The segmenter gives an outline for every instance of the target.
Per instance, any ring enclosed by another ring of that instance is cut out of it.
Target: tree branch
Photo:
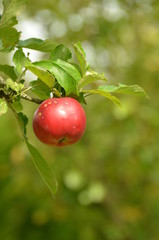
[[[26,94],[22,92],[21,94],[20,92],[20,97],[23,99],[33,102],[37,104],[40,104],[44,101],[43,100],[29,96]],[[5,80],[0,76],[0,87],[4,88],[4,86],[6,86]],[[6,99],[9,95],[6,94],[2,91],[0,91],[0,97],[5,97]],[[16,94],[15,95],[16,97]]]
[[[44,100],[43,100],[26,95],[28,94],[22,93],[20,94],[22,95],[20,95],[22,99],[23,99],[33,102],[37,104],[41,104]]]

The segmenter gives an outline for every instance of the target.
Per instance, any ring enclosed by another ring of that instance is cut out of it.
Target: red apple
[[[72,98],[68,97],[64,97],[60,98],[51,98],[44,101],[39,107],[36,111],[33,118],[33,129],[35,134],[40,141],[46,144],[58,146],[63,146],[70,145],[76,142],[81,138],[84,133],[86,124],[86,116],[84,110],[78,101]]]

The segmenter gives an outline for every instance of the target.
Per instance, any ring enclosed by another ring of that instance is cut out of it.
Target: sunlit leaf
[[[59,59],[56,61],[44,61],[34,62],[33,65],[36,66],[43,68],[53,74],[57,80],[57,81],[60,85],[60,86],[64,88],[66,92],[66,95],[73,93],[77,94],[77,82],[81,77],[79,72],[76,67],[69,63]]]
[[[26,135],[26,127],[28,122],[28,118],[21,112],[20,113],[16,113],[20,127],[24,137],[25,141],[26,144],[31,156],[36,168],[51,192],[54,196],[56,194],[57,188],[58,186],[56,178],[52,170],[49,166],[48,164],[35,147],[28,142]]]
[[[16,45],[19,49],[19,47],[31,49],[40,51],[45,52],[51,52],[54,48],[56,45],[56,43],[52,40],[48,39],[44,40],[36,38],[29,38],[31,39],[22,40],[24,41],[19,41],[17,45]]]
[[[39,173],[43,179],[46,184],[53,195],[54,196],[56,194],[58,186],[57,180],[52,170],[48,164],[36,148],[32,145],[26,140],[26,144],[30,153],[32,157],[32,159]]]
[[[42,81],[50,88],[52,88],[54,85],[55,80],[54,76],[47,71],[41,69],[37,67],[32,64],[27,64],[25,67],[34,74]]]
[[[6,88],[9,89],[9,88],[18,93],[24,88],[24,85],[21,83],[14,82],[12,79],[7,79],[6,82]]]
[[[91,83],[96,81],[99,80],[107,81],[107,80],[104,75],[104,74],[93,73],[91,74],[90,72],[89,74],[82,78],[79,83],[78,85],[79,89],[84,87]]]
[[[26,134],[27,130],[26,127],[28,123],[28,119],[26,115],[21,112],[17,113],[16,113],[18,117],[18,121],[21,129],[21,131],[23,134],[24,138],[26,138]]]
[[[81,79],[81,75],[79,71],[76,66],[68,62],[64,61],[60,59],[56,60],[58,61],[42,60],[44,61],[33,62],[33,65],[36,66],[40,67],[51,72],[53,72],[53,69],[54,65],[59,66],[61,68],[77,82]]]
[[[86,54],[83,48],[82,47],[81,43],[79,42],[75,43],[77,44],[73,44],[73,45],[76,55],[78,59],[82,74],[83,78],[86,74],[87,69]]]
[[[44,61],[34,62],[33,65],[39,67],[40,67],[48,71],[54,75],[60,85],[60,86],[64,88],[66,92],[66,95],[68,95],[72,93],[77,93],[77,83],[81,77],[80,73],[79,72],[76,67],[69,63],[59,59],[56,61]]]
[[[72,64],[67,62],[60,59],[59,59],[56,61],[53,62],[65,71],[74,79],[75,79],[76,83],[77,81],[78,83],[81,78],[81,75],[77,68],[73,65]]]
[[[2,45],[0,49],[0,51],[4,51],[8,52],[12,50],[13,50],[14,47],[19,40],[20,36],[20,32],[18,32],[15,28],[11,27],[3,27],[1,28],[0,29],[0,38]]]
[[[15,16],[19,15],[21,11],[25,8],[26,2],[26,0],[3,0],[3,12],[0,22],[0,26],[8,26],[12,25],[12,26],[16,24],[17,23],[15,17]]]
[[[140,86],[136,85],[131,85],[119,84],[118,86],[110,85],[104,86],[100,86],[99,89],[103,90],[107,90],[105,91],[112,93],[117,93],[126,94],[140,96],[148,97],[146,93]]]
[[[39,98],[43,100],[49,98],[50,94],[50,88],[44,83],[39,79],[38,79],[34,81],[32,81],[29,83],[31,87],[31,91],[36,94]]]
[[[66,93],[66,95],[72,94],[73,93],[78,94],[77,91],[77,83],[75,79],[70,75],[62,68],[57,64],[54,61],[54,64],[53,64],[51,72],[53,73],[57,80],[60,85],[65,89]]]
[[[16,101],[16,99],[12,104],[12,106],[15,110],[17,112],[21,112],[23,110],[23,106],[20,101]]]
[[[58,45],[51,53],[50,56],[50,60],[55,61],[59,59],[66,61],[72,58],[72,54],[70,50],[63,44]]]
[[[83,93],[93,94],[97,94],[103,96],[108,99],[110,100],[115,104],[119,106],[121,106],[120,100],[114,96],[112,95],[108,92],[104,90],[97,89],[95,90],[82,90]]]
[[[3,72],[4,73],[9,77],[15,81],[17,78],[16,74],[14,70],[14,67],[9,65],[5,65],[7,64],[3,65],[0,65],[0,72]]]
[[[40,60],[42,61],[37,61],[32,63],[33,65],[44,69],[48,71],[51,71],[53,64],[53,62],[49,60]]]
[[[4,114],[8,111],[8,107],[6,102],[5,99],[0,99],[0,116]]]
[[[13,61],[16,67],[16,72],[20,75],[22,74],[23,70],[24,67],[27,60],[27,58],[24,53],[22,49],[18,49],[15,53],[13,57]]]
[[[79,41],[73,45],[76,45],[79,50],[80,48],[80,50],[82,53],[85,59],[86,57],[86,52],[84,50],[80,41]]]
[[[3,44],[1,38],[0,40],[0,49],[4,48],[3,47]]]

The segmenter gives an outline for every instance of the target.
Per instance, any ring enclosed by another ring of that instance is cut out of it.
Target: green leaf
[[[140,86],[136,85],[130,85],[120,84],[117,86],[112,85],[104,86],[100,86],[99,89],[106,90],[107,92],[116,93],[126,94],[140,96],[147,97],[148,99],[148,97],[146,93]]]
[[[16,92],[17,93],[21,92],[21,91],[24,87],[25,86],[21,83],[14,82],[12,79],[7,79],[6,82],[6,88],[9,89],[9,88]]]
[[[76,80],[63,69],[58,65],[54,62],[52,67],[51,71],[54,75],[57,80],[58,83],[65,89],[66,93],[66,95],[75,94],[79,95],[78,94],[77,89],[77,84]]]
[[[53,62],[49,60],[50,61],[44,61],[34,62],[33,65],[36,66],[41,67],[45,69],[54,75],[57,80],[58,83],[65,89],[66,93],[66,95],[70,95],[71,93],[78,94],[77,91],[77,83],[81,78],[80,72],[78,70],[75,66],[70,63],[64,61],[60,59],[57,59],[59,60]]]
[[[47,71],[45,71],[37,67],[30,63],[31,64],[26,64],[25,67],[34,74],[42,81],[50,88],[52,88],[54,86],[55,80],[54,76]]]
[[[84,50],[80,41],[79,41],[75,44],[73,45],[75,45],[79,48],[77,49],[81,49],[80,50],[85,58],[86,58],[86,52]]]
[[[75,43],[77,44],[73,44],[74,49],[79,62],[80,68],[81,68],[82,76],[83,78],[86,74],[87,69],[86,54],[83,48],[82,47],[81,43],[79,42]]]
[[[50,88],[44,83],[39,79],[38,79],[34,81],[32,81],[28,84],[32,87],[31,90],[31,91],[37,95],[40,99],[44,100],[49,98],[50,96]]]
[[[50,61],[44,61],[34,62],[33,65],[36,66],[40,67],[48,71],[55,76],[56,79],[58,83],[61,87],[63,87],[66,92],[66,95],[70,95],[72,93],[77,94],[77,83],[76,81],[80,79],[80,74],[76,67],[71,64],[68,63],[59,59],[58,60],[53,62],[49,60]],[[75,78],[71,77],[74,76]],[[58,87],[57,84],[56,87]]]
[[[43,60],[41,61],[37,61],[32,63],[33,65],[44,69],[48,71],[51,71],[53,64],[53,62],[49,60]]]
[[[79,82],[81,78],[81,74],[80,73],[76,67],[70,63],[62,60],[60,59],[56,60],[58,61],[54,61],[54,63],[64,70],[68,74],[78,83]]]
[[[32,159],[39,173],[45,182],[49,189],[53,195],[54,196],[56,194],[58,186],[56,177],[55,176],[52,170],[48,164],[35,147],[32,145],[26,140],[26,144],[30,153],[32,157]]]
[[[26,127],[28,122],[28,118],[22,112],[18,113],[13,109],[12,109],[17,118],[18,121],[23,135],[24,137],[25,142],[30,153],[33,161],[39,173],[48,187],[52,194],[55,195],[57,191],[58,186],[56,178],[52,170],[49,166],[48,164],[35,147],[28,142],[26,135]]]
[[[17,77],[15,73],[14,68],[13,66],[5,65],[0,65],[0,72],[3,72],[4,73],[9,77],[15,81],[16,81]]]
[[[28,123],[28,119],[26,115],[21,112],[17,113],[16,113],[18,117],[18,121],[23,135],[26,141],[26,134],[27,130],[26,127]]]
[[[26,0],[3,0],[3,12],[0,23],[0,26],[5,26],[3,25],[7,26],[11,24],[16,24],[15,17],[15,16],[19,15],[19,14],[24,8],[26,4]]]
[[[98,94],[105,97],[106,98],[110,100],[115,104],[119,106],[121,106],[120,100],[114,96],[112,95],[108,92],[104,90],[97,89],[95,90],[82,90],[83,93],[94,94]]]
[[[70,94],[69,96],[75,99],[79,102],[83,104],[87,105],[86,101],[84,97],[84,93],[83,92],[79,92],[79,95],[78,96],[73,94]]]
[[[11,18],[3,25],[0,25],[0,29],[2,26],[8,27],[9,25],[11,27],[16,25],[17,23],[18,25],[18,21],[16,16],[15,16]]]
[[[13,57],[13,61],[16,67],[16,71],[18,75],[21,75],[23,71],[23,69],[25,65],[26,61],[29,61],[27,57],[25,55],[22,49],[20,49],[22,48],[18,49],[15,53]]]
[[[14,47],[19,40],[20,36],[21,33],[16,30],[15,28],[11,27],[3,27],[1,28],[0,29],[0,38],[2,45],[0,49],[0,51],[4,51],[8,52],[12,50],[13,50]]]
[[[23,107],[20,101],[15,100],[12,104],[12,108],[17,112],[21,112],[23,109]]]
[[[45,52],[51,52],[54,48],[56,44],[54,41],[49,39],[43,40],[36,38],[29,38],[31,39],[22,40],[24,41],[19,41],[17,45],[16,46],[16,47],[21,48],[26,48],[40,51]]]
[[[2,41],[0,38],[0,48],[1,50],[3,46]]]
[[[0,116],[4,114],[8,111],[8,107],[6,102],[5,99],[0,99]]]
[[[107,81],[106,77],[105,79],[104,72],[103,74],[93,73],[89,73],[89,74],[82,78],[79,83],[78,85],[79,89],[84,87],[91,83],[96,81],[99,80]]]
[[[59,59],[66,61],[72,58],[72,54],[70,50],[63,44],[58,45],[51,53],[50,56],[50,60],[55,61]]]
[[[64,61],[60,59],[59,59],[56,61],[45,60],[41,61],[33,62],[32,64],[35,66],[40,67],[50,72],[53,72],[53,67],[54,65],[58,65],[61,68],[77,82],[81,79],[81,75],[79,71],[76,66],[68,62]]]

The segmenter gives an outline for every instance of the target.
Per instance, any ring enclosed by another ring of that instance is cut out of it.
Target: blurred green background
[[[57,148],[45,146],[36,139],[32,131],[32,117],[37,105],[24,102],[24,111],[29,117],[28,135],[30,140],[40,151],[54,169],[59,183],[59,190],[54,200],[38,174],[23,142],[16,122],[12,113],[0,117],[0,239],[7,240],[45,240],[75,240],[159,240],[159,111],[158,91],[159,81],[159,0],[153,0],[62,0],[32,0],[23,14],[19,19],[20,23],[17,28],[21,30],[23,39],[31,37],[51,38],[60,43],[64,43],[71,47],[71,42],[81,41],[87,54],[87,58],[91,66],[97,71],[106,73],[110,83],[139,84],[148,93],[150,100],[129,96],[121,96],[122,109],[115,106],[110,102],[100,97],[89,97],[85,108],[87,116],[87,128],[83,139],[74,145],[64,148]],[[11,62],[3,52],[0,56],[0,63]],[[32,59],[41,58],[41,54],[31,51]],[[32,80],[33,76],[27,75]]]

